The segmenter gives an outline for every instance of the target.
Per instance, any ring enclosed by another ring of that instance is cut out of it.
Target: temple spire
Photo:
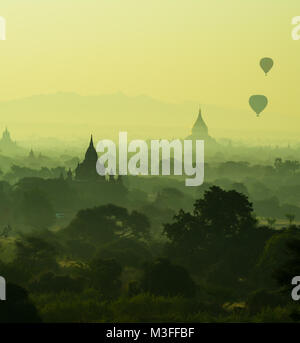
[[[204,136],[208,135],[208,130],[207,126],[204,121],[202,115],[202,110],[200,105],[198,116],[196,121],[193,127],[192,132],[193,135],[204,135]]]
[[[93,136],[91,133],[90,146],[93,146],[94,148],[93,140]]]
[[[86,150],[85,157],[83,161],[77,165],[77,167],[75,171],[76,180],[84,180],[82,181],[94,180],[99,176],[97,173],[96,169],[96,165],[98,158],[98,156],[93,143],[93,136],[91,135],[90,139],[90,143],[88,149]]]

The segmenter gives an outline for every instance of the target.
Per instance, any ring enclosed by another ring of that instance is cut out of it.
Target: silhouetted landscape
[[[1,153],[0,158],[0,271],[8,281],[7,290],[8,301],[0,306],[0,321],[53,322],[281,322],[299,321],[300,313],[290,295],[292,278],[300,273],[300,204],[299,200],[300,180],[300,146],[242,146],[234,141],[215,140],[211,135],[200,110],[188,139],[205,139],[205,183],[198,187],[185,187],[183,176],[98,176],[95,166],[98,158],[93,137],[88,137],[81,150],[69,146],[66,154],[63,148],[45,152],[18,145],[7,128],[4,132],[0,144]]]
[[[76,329],[83,329],[83,342],[95,331],[98,340],[113,341],[124,338],[133,341],[169,340],[200,341],[206,334],[241,339],[234,325],[199,325],[205,323],[300,323],[300,144],[299,133],[300,27],[299,0],[278,1],[256,0],[143,0],[63,0],[21,1],[1,0],[0,11],[0,323],[42,323],[38,325],[22,325],[18,331],[7,325],[10,333],[28,331],[31,339],[42,328],[41,340],[48,328],[57,338],[62,336],[54,329],[65,327],[79,339]],[[262,326],[276,336],[279,328],[289,334],[293,326],[246,325],[247,336],[261,337]],[[83,323],[83,325],[47,325],[43,323]]]

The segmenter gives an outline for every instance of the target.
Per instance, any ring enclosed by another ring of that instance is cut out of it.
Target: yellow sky
[[[244,109],[248,107],[248,97],[253,94],[265,94],[270,102],[267,111],[288,114],[300,123],[299,115],[300,101],[299,91],[300,73],[300,41],[293,41],[291,37],[291,18],[300,14],[299,0],[20,0],[1,0],[0,13],[7,21],[7,41],[0,41],[0,101],[60,91],[76,92],[82,95],[100,94],[121,91],[129,95],[146,94],[155,98],[171,102],[190,100],[214,105]],[[276,65],[266,78],[258,65],[260,57],[271,56]]]

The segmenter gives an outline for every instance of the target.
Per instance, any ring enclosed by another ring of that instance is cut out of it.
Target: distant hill
[[[187,136],[197,117],[199,106],[196,102],[168,103],[144,95],[133,97],[119,93],[91,96],[83,96],[72,93],[57,93],[46,95],[36,95],[31,97],[4,102],[0,102],[0,132],[7,125],[16,140],[52,137],[63,139],[88,137],[92,131],[97,138],[103,137],[114,139],[120,130],[129,131],[129,139],[154,137],[179,138]],[[211,105],[202,105],[202,113],[211,135],[217,138],[225,137],[229,138],[260,139],[271,138],[280,133],[280,138],[292,137],[291,128],[295,128],[295,138],[297,134],[297,129],[293,123],[293,118],[276,114],[271,114],[266,110],[259,119],[251,110],[242,110],[218,107]]]

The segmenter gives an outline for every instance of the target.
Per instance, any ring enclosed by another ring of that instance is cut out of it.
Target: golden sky
[[[0,41],[0,101],[56,92],[74,92],[82,95],[107,94],[119,91],[131,96],[146,94],[157,99],[169,102],[182,102],[188,100],[207,104],[248,110],[248,97],[253,94],[265,94],[270,100],[266,111],[287,114],[293,118],[293,126],[300,122],[299,110],[300,106],[299,86],[300,78],[300,41],[293,41],[291,37],[291,19],[300,14],[299,0],[0,0],[0,15],[7,19],[7,41]],[[259,59],[266,56],[274,58],[275,66],[266,78],[259,66]]]

